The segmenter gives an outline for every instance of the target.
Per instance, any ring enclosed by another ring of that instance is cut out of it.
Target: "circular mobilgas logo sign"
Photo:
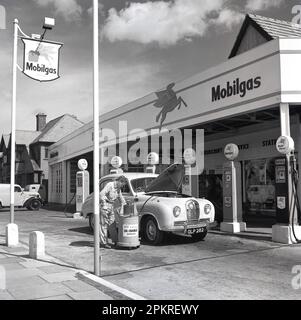
[[[159,156],[156,152],[152,152],[148,154],[147,159],[147,164],[150,165],[157,165],[159,162]]]
[[[111,160],[111,164],[115,169],[116,167],[116,169],[121,167],[122,163],[122,161],[121,157],[117,156],[114,156]]]
[[[78,166],[79,170],[83,171],[87,169],[88,165],[88,163],[86,159],[80,159],[78,162]]]
[[[224,154],[227,159],[231,161],[233,161],[238,157],[239,153],[239,149],[237,145],[235,144],[230,144],[226,145],[226,146],[224,150]]]
[[[184,159],[184,160],[187,165],[193,165],[196,161],[196,154],[195,150],[191,148],[187,148],[187,150],[186,148],[183,155]]]
[[[294,145],[294,141],[291,137],[287,136],[282,136],[280,137],[279,137],[276,143],[276,147],[279,153],[284,154],[289,154],[293,151],[295,147]]]

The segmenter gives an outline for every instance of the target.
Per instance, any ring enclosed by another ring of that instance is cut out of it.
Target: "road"
[[[263,233],[254,238],[223,235],[218,232],[210,231],[205,240],[200,242],[192,242],[192,239],[170,235],[161,246],[152,246],[142,243],[140,248],[134,250],[114,249],[101,249],[101,277],[115,284],[132,291],[148,299],[182,299],[186,300],[221,299],[301,299],[301,290],[293,290],[291,283],[293,278],[292,269],[294,265],[301,265],[301,245],[287,246],[274,243],[269,240],[269,235]],[[87,271],[93,272],[93,236],[90,231],[86,220],[75,220],[67,217],[61,212],[42,210],[34,212],[21,209],[16,211],[15,220],[19,227],[20,240],[27,244],[30,231],[42,231],[45,235],[47,253],[68,264]],[[5,227],[9,220],[9,212],[1,208],[0,213],[0,241],[4,244],[5,236]]]

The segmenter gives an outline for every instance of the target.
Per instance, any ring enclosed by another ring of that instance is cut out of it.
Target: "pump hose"
[[[67,209],[70,204],[73,200],[76,194],[76,193],[75,191],[71,199],[65,206],[64,210],[64,214],[67,218],[71,217],[67,215],[66,212]]]
[[[147,199],[142,206],[138,215],[140,215],[142,212],[147,202],[153,198],[154,196],[155,195],[151,195],[150,198]]]
[[[293,199],[294,203],[293,206],[292,219],[291,224],[292,222],[292,231],[295,239],[297,243],[301,243],[301,240],[297,238],[295,231],[295,222],[294,224],[295,218],[295,212],[297,208],[298,216],[300,216],[300,205],[299,198],[297,193],[298,183],[297,173],[295,169],[295,166],[293,165],[294,170],[292,176],[292,187]]]

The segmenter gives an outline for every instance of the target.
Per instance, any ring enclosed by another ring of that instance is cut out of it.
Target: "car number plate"
[[[186,234],[191,235],[200,233],[204,232],[204,228],[202,227],[200,228],[191,228],[186,230]]]

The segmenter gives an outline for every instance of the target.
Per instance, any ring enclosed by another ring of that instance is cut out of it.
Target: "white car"
[[[46,202],[46,189],[44,185],[42,184],[29,184],[31,185],[26,185],[24,189],[25,192],[32,192],[39,193],[41,200],[42,204],[44,205]]]
[[[184,166],[179,164],[175,164],[164,170],[160,175],[149,173],[127,173],[113,174],[105,176],[100,180],[100,190],[109,182],[116,180],[121,175],[127,178],[128,183],[122,191],[126,200],[133,201],[136,197],[136,204],[139,217],[140,231],[145,241],[155,245],[161,243],[165,232],[170,232],[183,235],[188,235],[192,237],[196,240],[201,240],[205,238],[208,224],[214,222],[215,214],[214,206],[208,200],[196,198],[181,194],[180,191],[184,174]],[[82,207],[82,216],[89,219],[90,226],[92,229],[94,225],[93,204],[93,192],[87,198]]]
[[[29,210],[38,210],[40,209],[42,204],[42,200],[38,192],[32,191],[28,192],[23,190],[20,185],[15,185],[14,188],[14,203],[16,207],[24,207],[28,209]],[[0,207],[9,207],[10,205],[10,184],[0,184]]]

